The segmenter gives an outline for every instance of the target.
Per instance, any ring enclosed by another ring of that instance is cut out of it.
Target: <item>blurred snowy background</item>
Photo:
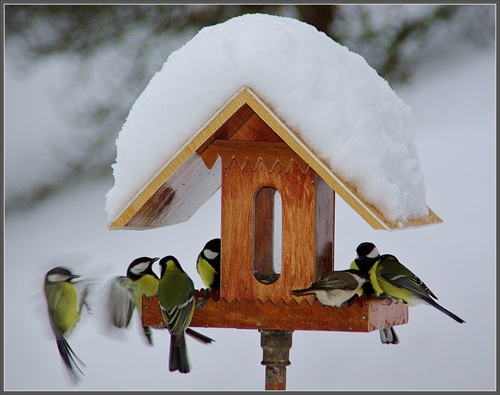
[[[364,57],[412,109],[416,142],[426,184],[428,205],[445,221],[441,225],[395,232],[374,231],[342,201],[337,199],[335,265],[339,270],[348,266],[360,241],[374,241],[382,253],[393,253],[429,285],[444,306],[466,320],[462,326],[427,305],[410,309],[410,323],[396,328],[402,343],[397,346],[381,346],[377,331],[368,333],[294,332],[288,370],[287,390],[490,390],[496,389],[496,116],[495,5],[454,6],[425,5],[251,6],[182,5],[172,6],[5,6],[5,166],[4,373],[6,390],[69,390],[49,325],[42,290],[44,273],[57,264],[71,266],[79,273],[99,278],[93,297],[94,315],[85,314],[69,342],[87,367],[77,390],[260,390],[264,388],[264,371],[258,331],[227,329],[202,329],[217,342],[209,347],[187,340],[194,372],[184,375],[168,372],[168,333],[155,330],[155,347],[146,346],[136,317],[131,328],[113,338],[103,329],[100,302],[106,282],[111,276],[123,274],[134,257],[176,255],[199,289],[202,285],[195,268],[195,258],[206,241],[220,234],[220,193],[216,193],[187,223],[150,231],[108,231],[104,200],[113,183],[110,166],[116,155],[115,139],[135,99],[172,51],[178,49],[203,27],[249,11],[291,16],[311,24]]]

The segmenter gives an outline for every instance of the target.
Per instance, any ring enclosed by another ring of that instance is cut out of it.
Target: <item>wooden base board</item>
[[[354,298],[343,308],[322,306],[317,300],[311,304],[306,300],[301,303],[295,301],[274,303],[270,301],[251,303],[247,301],[240,302],[235,300],[228,302],[211,291],[207,300],[204,304],[196,308],[191,323],[190,327],[202,327],[225,328],[275,330],[307,330],[361,332],[368,332],[391,326],[406,324],[408,320],[408,306],[385,299],[368,298],[364,296]],[[155,327],[164,327],[163,321],[156,296],[149,298],[143,295],[143,325]],[[195,292],[197,302],[201,300],[203,293],[203,289]]]

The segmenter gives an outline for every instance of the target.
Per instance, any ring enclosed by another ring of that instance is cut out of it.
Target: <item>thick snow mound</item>
[[[408,218],[427,216],[424,181],[413,133],[409,130],[410,109],[364,59],[309,25],[294,19],[260,14],[250,14],[231,19],[218,25],[204,28],[184,46],[170,55],[163,67],[153,78],[133,106],[117,140],[117,159],[113,166],[115,183],[106,196],[106,208],[110,221],[116,218],[125,207],[160,170],[168,160],[184,147],[208,120],[243,86],[247,86],[272,107],[273,111],[334,171],[355,187],[364,199],[378,208],[388,220],[404,224]]]

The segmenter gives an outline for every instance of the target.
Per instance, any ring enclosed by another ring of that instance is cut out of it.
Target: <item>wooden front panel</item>
[[[221,280],[220,293],[226,297],[237,298],[252,297],[251,281],[253,277],[252,270],[252,244],[251,240],[252,228],[252,215],[253,193],[251,184],[245,178],[251,178],[248,174],[241,172],[237,164],[235,160],[227,170],[223,168],[222,173],[221,216]]]
[[[292,163],[288,172],[285,174],[279,162],[270,173],[264,164],[260,163],[255,171],[248,165],[242,169],[234,159],[229,166],[223,165],[222,175],[221,270],[221,297],[230,302],[235,299],[239,301],[289,301],[296,298],[290,292],[307,282],[314,281],[316,276],[315,263],[315,172],[310,169],[305,175],[296,164]],[[253,276],[253,236],[254,196],[259,189],[266,186],[274,187],[280,194],[282,202],[282,265],[280,278],[274,284],[263,284]],[[308,297],[312,302],[313,296]]]

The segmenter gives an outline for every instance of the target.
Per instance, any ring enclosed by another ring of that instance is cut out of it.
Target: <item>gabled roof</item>
[[[443,222],[430,208],[428,216],[420,218],[409,218],[405,224],[395,223],[386,219],[379,209],[362,198],[354,186],[344,181],[328,163],[324,160],[304,141],[282,120],[248,87],[244,87],[233,97],[173,156],[165,159],[165,163],[161,170],[145,185],[141,191],[110,224],[110,228],[146,229],[176,224],[187,220],[221,187],[221,161],[212,157],[213,166],[208,169],[201,155],[223,134],[236,133],[247,125],[250,119],[257,119],[264,123],[289,147],[294,151],[303,162],[301,166],[309,166],[351,207],[367,222],[374,228],[390,230],[405,227],[416,227]]]

